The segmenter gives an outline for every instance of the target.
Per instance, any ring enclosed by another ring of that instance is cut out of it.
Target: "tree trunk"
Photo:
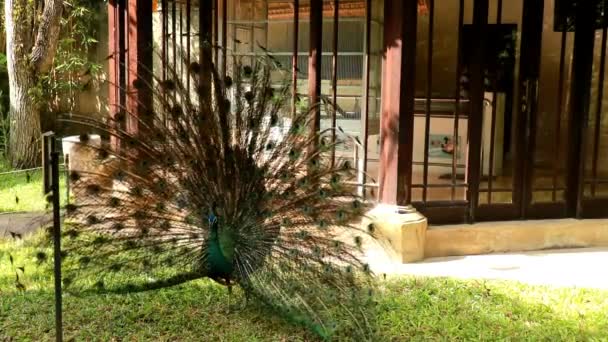
[[[40,146],[41,122],[39,100],[34,97],[32,91],[37,85],[39,76],[50,68],[55,52],[58,38],[63,5],[63,0],[49,0],[45,1],[42,13],[37,13],[30,0],[5,0],[5,17],[7,68],[9,78],[10,98],[10,125],[9,158],[13,168],[27,168],[39,165],[40,161]]]
[[[35,86],[35,81],[33,76],[28,72],[23,72],[18,68],[12,72],[9,68],[10,103],[10,131],[9,150],[10,162],[14,168],[30,168],[39,165],[41,160],[40,151],[40,143],[39,138],[41,134],[40,121],[40,112],[39,108],[28,94],[28,90]],[[15,67],[14,59],[7,56],[9,67]]]

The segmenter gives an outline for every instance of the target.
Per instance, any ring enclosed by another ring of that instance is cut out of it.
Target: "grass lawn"
[[[43,192],[42,177],[42,173],[39,169],[34,171],[24,172],[9,174],[0,174],[0,213],[5,212],[20,212],[45,211],[47,204]],[[65,198],[65,179],[62,175],[60,179],[61,194]],[[0,173],[2,172],[0,167]]]
[[[608,291],[531,286],[505,281],[465,281],[437,278],[390,277],[382,282],[378,297],[379,305],[376,314],[380,341],[438,340],[511,340],[542,341],[608,340]],[[300,341],[316,339],[309,332],[297,326],[293,326],[253,305],[227,312],[229,303],[226,289],[207,281],[195,281],[181,286],[157,291],[126,295],[90,294],[79,297],[66,295],[64,299],[64,326],[66,338],[81,340],[185,340],[208,341]],[[53,296],[52,277],[47,268],[36,265],[37,242],[42,238],[40,234],[22,241],[0,241],[0,340],[52,340],[54,336]],[[14,272],[18,272],[26,291],[16,290]],[[9,253],[14,259],[14,266],[9,263]],[[25,274],[15,268],[25,266]],[[237,291],[236,301],[242,300]]]

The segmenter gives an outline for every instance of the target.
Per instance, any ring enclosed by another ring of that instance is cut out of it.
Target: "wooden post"
[[[381,142],[379,185],[379,201],[386,204],[401,205],[408,205],[411,201],[412,164],[414,116],[415,65],[416,47],[417,11],[417,1],[390,1],[385,3],[384,49],[382,89]]]
[[[55,296],[55,313],[56,335],[56,341],[60,342],[63,340],[62,311],[62,286],[61,263],[61,232],[60,203],[59,180],[59,158],[60,154],[55,149],[55,136],[50,136],[51,141],[50,145],[52,149],[50,152],[51,172],[52,203],[53,207],[53,230],[54,252],[54,274]]]

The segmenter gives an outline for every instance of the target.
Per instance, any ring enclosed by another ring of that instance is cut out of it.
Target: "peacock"
[[[69,177],[78,200],[66,206],[67,218],[72,224],[66,232],[64,285],[73,291],[81,290],[123,292],[155,290],[207,277],[228,289],[239,288],[249,301],[256,301],[294,323],[304,325],[323,339],[347,338],[370,339],[373,333],[374,277],[362,254],[363,240],[375,237],[373,224],[362,228],[359,222],[370,204],[353,191],[357,171],[349,160],[336,155],[335,150],[352,139],[340,129],[311,130],[315,110],[334,110],[327,101],[303,111],[292,111],[292,87],[290,75],[270,53],[245,62],[235,57],[229,76],[222,76],[213,64],[203,67],[197,62],[171,66],[164,78],[153,76],[151,84],[137,79],[137,89],[152,93],[153,105],[145,104],[148,110],[137,115],[121,107],[109,118],[101,119],[75,115],[62,115],[57,122],[78,126],[83,132],[78,143],[94,152],[94,169],[70,170]],[[91,131],[104,137],[102,142],[92,139]]]

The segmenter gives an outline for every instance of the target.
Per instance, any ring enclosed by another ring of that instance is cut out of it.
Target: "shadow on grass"
[[[121,295],[97,295],[89,294],[80,297],[66,296],[64,300],[64,325],[65,337],[87,340],[192,340],[215,341],[221,340],[238,341],[269,340],[314,340],[314,336],[305,329],[293,326],[255,305],[244,306],[242,296],[238,293],[229,298],[226,290],[207,281],[195,281],[190,283],[162,290]],[[4,295],[0,299],[0,339],[7,337],[18,339],[49,340],[54,338],[54,298],[52,292],[44,290]]]

